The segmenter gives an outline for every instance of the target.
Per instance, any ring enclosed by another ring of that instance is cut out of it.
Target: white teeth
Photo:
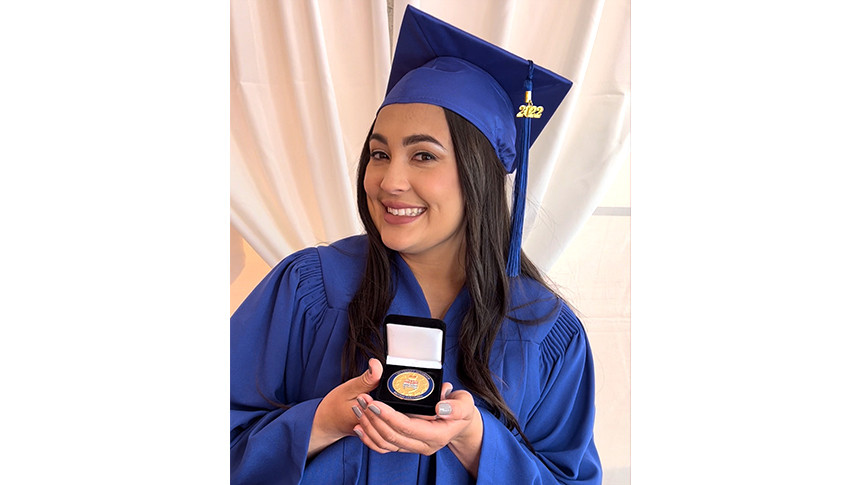
[[[412,208],[398,209],[387,207],[387,212],[393,215],[400,216],[409,216],[413,217],[421,214],[427,209],[423,208]]]

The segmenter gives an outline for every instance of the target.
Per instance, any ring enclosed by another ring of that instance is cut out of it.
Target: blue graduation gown
[[[349,436],[331,445],[306,464],[312,420],[320,400],[341,382],[341,356],[347,333],[348,321],[347,308],[362,275],[367,245],[366,236],[354,236],[328,246],[301,250],[278,263],[231,317],[231,482],[235,484],[462,484],[475,483],[447,446],[430,456],[402,453],[379,454],[368,449],[357,437]],[[501,393],[536,450],[537,457],[476,398],[483,421],[484,432],[477,480],[478,484],[533,483],[601,484],[601,467],[593,439],[594,409],[594,378],[592,356],[585,332],[575,313],[535,281],[522,277],[512,281],[510,315],[517,319],[543,319],[529,326],[506,318],[493,348],[490,367]],[[398,257],[393,269],[396,291],[389,313],[431,316],[422,292],[409,267]],[[444,317],[447,327],[443,378],[463,390],[456,373],[459,326],[471,302],[464,288]],[[287,403],[290,409],[282,409],[271,402]]]

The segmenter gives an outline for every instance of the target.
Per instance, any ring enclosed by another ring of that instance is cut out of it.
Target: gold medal
[[[433,380],[427,373],[414,369],[405,369],[394,373],[388,380],[388,389],[394,396],[402,400],[415,401],[421,400],[430,395],[434,388]]]

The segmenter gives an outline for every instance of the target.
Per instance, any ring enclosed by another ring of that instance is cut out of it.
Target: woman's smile
[[[415,217],[425,212],[426,209],[422,208],[414,208],[398,209],[390,207],[387,207],[387,213],[396,216],[400,216]]]
[[[402,204],[390,202],[383,202],[386,212],[383,219],[389,224],[407,224],[413,222],[420,216],[425,213],[427,209],[425,207],[405,206]]]

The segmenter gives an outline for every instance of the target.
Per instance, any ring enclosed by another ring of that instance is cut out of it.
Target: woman
[[[592,438],[594,412],[592,360],[583,327],[569,308],[544,284],[536,268],[519,252],[526,151],[571,85],[554,74],[532,65],[408,6],[400,35],[387,94],[363,148],[358,174],[358,208],[367,234],[298,252],[279,263],[233,315],[231,332],[232,440],[232,483],[601,483],[601,468]],[[439,318],[446,322],[445,378],[434,418],[401,414],[373,397],[382,375],[382,320],[393,313]],[[525,73],[546,102],[545,119],[516,126],[509,92],[522,90]],[[505,191],[505,172],[518,171],[514,224],[510,223]]]

